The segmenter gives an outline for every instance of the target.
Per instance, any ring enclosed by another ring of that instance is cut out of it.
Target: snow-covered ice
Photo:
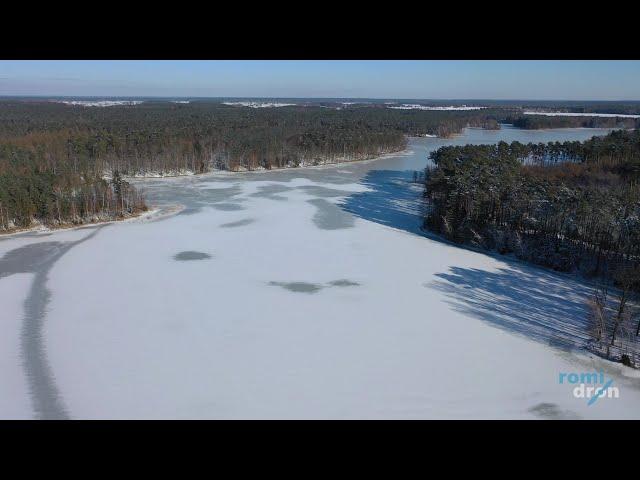
[[[509,129],[499,133],[472,129],[456,139],[412,138],[410,155],[388,156],[377,161],[311,169],[139,180],[156,205],[183,204],[181,213],[152,221],[119,223],[81,230],[0,239],[0,264],[17,272],[0,279],[0,300],[8,302],[7,334],[2,340],[2,374],[11,388],[1,391],[0,418],[39,416],[33,404],[77,418],[640,418],[640,381],[631,370],[583,353],[579,323],[590,286],[570,277],[449,245],[420,232],[420,186],[409,182],[414,170],[424,166],[427,152],[443,144],[525,138],[552,139],[559,131],[525,132]],[[55,406],[29,394],[19,358],[29,352],[20,351],[21,304],[39,297],[30,284],[36,275],[43,280],[41,266],[46,264],[46,313],[41,327],[42,351],[61,404]],[[559,372],[603,370],[620,387],[620,399],[603,399],[592,406],[572,396],[569,386],[557,384]],[[34,260],[24,268],[16,268],[17,250],[31,245]],[[582,140],[591,134],[572,129],[563,136]]]

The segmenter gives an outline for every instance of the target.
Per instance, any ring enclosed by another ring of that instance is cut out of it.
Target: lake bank
[[[18,227],[13,229],[0,231],[0,239],[16,235],[28,233],[35,233],[50,234],[57,231],[64,230],[70,230],[79,229],[118,222],[125,222],[137,219],[145,218],[159,213],[157,209],[148,209],[118,218],[109,217],[95,220],[88,220],[82,223],[69,222],[65,222],[55,225],[44,225],[34,220],[33,222],[38,224],[28,227]]]

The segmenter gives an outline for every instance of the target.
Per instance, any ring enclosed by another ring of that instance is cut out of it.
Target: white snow
[[[624,118],[640,118],[640,115],[624,114],[597,113],[590,113],[568,112],[554,112],[532,111],[524,111],[523,113],[526,115],[558,116],[577,117],[591,117]]]
[[[143,103],[142,101],[116,100],[89,101],[89,100],[60,100],[56,102],[72,105],[90,107],[98,107],[121,106],[128,106],[137,105]]]
[[[181,176],[191,176],[196,174],[196,172],[192,170],[188,169],[181,169],[177,170],[169,170],[161,172],[155,171],[151,171],[143,172],[125,176],[126,179],[141,178],[159,178]],[[111,179],[110,172],[102,177],[106,179]]]
[[[478,110],[488,108],[481,106],[468,106],[464,105],[456,106],[433,106],[417,104],[403,104],[396,106],[388,106],[387,108],[393,109],[406,110],[421,110],[444,111],[455,111]]]
[[[73,247],[55,263],[48,275],[47,287],[51,292],[43,333],[48,361],[71,418],[538,418],[542,416],[569,418],[640,418],[640,385],[629,369],[587,355],[558,349],[534,338],[548,326],[571,338],[581,338],[570,321],[581,312],[590,288],[575,279],[452,246],[417,234],[418,184],[407,188],[403,175],[412,161],[423,162],[430,145],[442,145],[445,139],[412,139],[413,157],[399,156],[372,162],[304,170],[144,180],[152,195],[185,203],[185,214],[148,222],[115,223],[104,227],[92,238]],[[1,372],[13,388],[0,402],[0,417],[26,416],[23,386],[15,370],[16,338],[30,275],[0,277],[0,301],[7,301],[10,327],[3,343]],[[603,368],[620,389],[620,399],[603,399],[592,406],[572,396],[570,386],[558,384],[558,373]],[[29,237],[0,240],[0,255],[29,242],[77,240],[89,231],[56,232],[45,239]],[[211,258],[179,262],[173,257],[180,252],[199,252]]]
[[[234,106],[240,106],[254,108],[267,108],[278,107],[295,106],[296,104],[289,103],[271,102],[221,102],[225,105]]]

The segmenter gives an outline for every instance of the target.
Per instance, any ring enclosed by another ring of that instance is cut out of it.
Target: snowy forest
[[[615,131],[604,137],[593,137],[590,141],[541,144],[501,143],[497,145],[444,146],[430,155],[435,167],[427,170],[425,194],[431,203],[425,222],[427,226],[457,242],[473,244],[504,253],[515,253],[518,257],[562,271],[579,271],[598,276],[618,267],[638,265],[640,251],[640,188],[638,181],[640,170],[640,132]]]
[[[340,108],[325,108],[321,106],[295,106],[283,108],[249,108],[213,102],[178,103],[163,101],[150,101],[134,105],[121,105],[98,108],[32,99],[27,101],[7,100],[0,102],[0,232],[29,227],[35,222],[50,226],[84,223],[127,216],[146,209],[144,200],[122,176],[202,173],[215,169],[232,171],[276,168],[359,160],[405,149],[406,136],[427,134],[445,136],[459,132],[466,126],[499,128],[493,111],[443,111],[396,110],[375,106]]]
[[[575,272],[597,279],[601,286],[591,305],[596,340],[606,346],[606,356],[616,346],[623,331],[636,337],[640,334],[640,318],[632,320],[628,302],[630,295],[640,292],[640,131],[617,130],[604,137],[594,137],[589,141],[541,144],[501,143],[497,145],[444,146],[429,155],[435,165],[425,171],[425,195],[428,205],[424,223],[426,227],[455,242],[513,255],[523,260],[564,272]],[[607,294],[609,284],[618,290],[617,295]],[[615,306],[612,311],[607,304],[615,297]]]

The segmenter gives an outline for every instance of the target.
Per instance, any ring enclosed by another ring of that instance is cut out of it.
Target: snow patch
[[[269,102],[222,102],[222,104],[230,106],[239,106],[253,108],[269,108],[280,107],[295,106],[296,104],[289,103]]]
[[[65,104],[69,105],[89,107],[99,107],[122,106],[129,106],[138,105],[144,102],[142,101],[118,100],[105,100],[101,101],[81,100],[55,100],[56,102]]]
[[[129,175],[124,176],[122,177],[126,179],[141,178],[160,178],[182,176],[191,176],[196,175],[195,171],[188,169],[182,169],[178,170],[169,170],[160,172],[154,171],[141,172]],[[110,180],[111,178],[110,174],[104,176],[105,180]]]
[[[532,111],[523,111],[524,115],[556,116],[577,117],[595,117],[618,118],[640,118],[640,115],[630,114],[622,114],[600,113],[590,113],[568,112],[554,112]]]
[[[419,110],[442,111],[460,111],[475,110],[479,110],[487,108],[483,106],[468,106],[464,105],[456,106],[433,106],[417,104],[403,104],[398,106],[388,106],[387,108],[393,109],[406,110]]]

